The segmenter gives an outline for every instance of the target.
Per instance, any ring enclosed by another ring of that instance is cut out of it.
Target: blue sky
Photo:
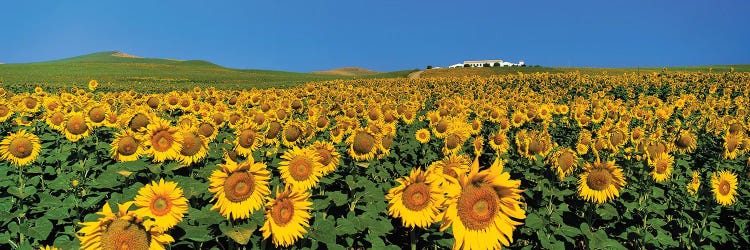
[[[103,51],[115,50],[145,57],[207,60],[227,67],[251,69],[268,69],[303,72],[349,66],[357,66],[382,71],[422,68],[427,65],[444,66],[470,59],[501,59],[514,62],[522,60],[531,65],[613,67],[698,65],[750,63],[750,1],[501,1],[497,0],[477,1],[393,1],[389,0],[369,1],[354,0],[344,1],[137,1],[4,1],[0,4],[1,14],[0,62],[9,63],[44,61]]]

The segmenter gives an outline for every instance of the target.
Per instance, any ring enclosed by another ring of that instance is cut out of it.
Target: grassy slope
[[[421,77],[465,76],[477,75],[482,76],[486,76],[502,74],[511,74],[520,72],[527,73],[543,72],[558,73],[571,72],[578,71],[585,74],[600,74],[604,73],[613,74],[656,72],[662,71],[662,67],[625,68],[575,68],[553,67],[492,67],[488,68],[466,68],[434,69],[428,70],[422,73]],[[710,69],[714,72],[728,72],[733,67],[736,72],[750,72],[750,64],[743,64],[741,65],[722,65],[700,66],[668,67],[668,71],[709,72]]]
[[[111,55],[115,52],[100,52],[76,57],[46,62],[19,64],[6,64],[0,65],[0,78],[1,86],[7,89],[27,89],[31,86],[41,85],[48,89],[53,89],[75,85],[84,86],[89,80],[94,79],[100,82],[103,88],[116,89],[128,89],[157,91],[192,88],[194,86],[225,88],[249,88],[284,87],[310,81],[317,81],[339,79],[349,79],[353,77],[265,70],[241,70],[222,67],[206,61],[194,60],[182,61],[162,59],[116,57]],[[377,77],[404,77],[409,73],[398,73],[394,72],[371,75]],[[109,86],[108,82],[115,83]]]
[[[345,68],[340,68],[324,71],[320,71],[310,72],[313,74],[330,75],[353,76],[358,76],[378,74],[379,72],[367,69],[355,67],[343,67]]]

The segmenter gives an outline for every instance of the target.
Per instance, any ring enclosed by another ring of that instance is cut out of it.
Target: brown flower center
[[[436,126],[436,131],[440,133],[442,133],[446,132],[449,124],[447,120],[443,119],[441,120],[440,120]]]
[[[691,134],[682,134],[678,139],[675,144],[680,148],[687,148],[691,146],[692,144],[693,138]]]
[[[393,142],[393,136],[389,135],[384,135],[381,141],[381,145],[386,149],[390,149],[391,146]]]
[[[272,139],[276,138],[279,134],[281,130],[281,126],[279,122],[274,121],[269,124],[268,132],[267,130],[266,137],[268,139]]]
[[[590,171],[587,179],[587,183],[588,187],[596,191],[604,190],[608,188],[612,182],[613,177],[611,173],[606,169],[602,169],[598,168]]]
[[[214,131],[214,127],[212,124],[205,122],[200,124],[198,130],[199,134],[204,136],[205,137],[210,137],[213,135]]]
[[[413,211],[420,211],[429,205],[430,193],[430,188],[425,183],[419,182],[417,183],[413,183],[407,186],[404,190],[402,196],[402,202],[404,206]]]
[[[129,124],[132,131],[136,132],[140,129],[145,127],[149,124],[149,120],[147,116],[139,113],[139,114],[134,115]]]
[[[192,133],[186,133],[183,135],[182,148],[180,153],[184,156],[192,156],[198,153],[202,147],[202,142],[198,134]]]
[[[105,112],[103,108],[99,107],[95,107],[90,110],[89,109],[88,115],[90,120],[96,123],[102,122],[105,118]]]
[[[174,138],[172,133],[167,130],[160,130],[153,134],[151,140],[152,147],[157,151],[162,152],[169,150],[174,142]]]
[[[358,154],[367,154],[371,152],[375,145],[375,140],[374,136],[370,135],[369,133],[363,132],[357,132],[357,133],[354,138],[353,147],[354,152]]]
[[[318,128],[323,128],[327,126],[329,121],[328,117],[322,116],[317,119],[316,126]]]
[[[290,142],[294,142],[298,140],[302,132],[300,128],[295,125],[289,125],[291,126],[286,129],[285,137],[284,137],[286,141]]]
[[[126,136],[122,138],[121,138],[118,144],[118,148],[117,151],[119,154],[127,156],[132,155],[135,153],[138,147],[138,143],[136,140],[133,136]]]
[[[446,138],[446,139],[445,143],[447,148],[450,149],[454,149],[458,147],[461,143],[461,139],[458,135],[452,134]]]
[[[244,129],[240,134],[238,142],[239,145],[244,148],[251,148],[254,144],[256,140],[256,133],[254,130],[250,129]]]
[[[18,137],[11,141],[8,148],[9,153],[17,158],[25,158],[31,155],[33,149],[33,145],[31,140],[25,137]]]
[[[148,234],[142,226],[132,223],[128,220],[121,219],[117,219],[107,226],[107,227],[101,235],[101,248],[104,250],[145,250],[149,249],[150,241]]]
[[[236,203],[244,201],[251,196],[253,192],[255,187],[254,177],[252,174],[242,171],[244,172],[234,172],[228,176],[224,183],[224,190],[226,198],[230,201]]]
[[[147,101],[147,105],[151,108],[154,109],[158,108],[158,106],[160,102],[158,98],[154,97],[150,97]]]
[[[720,194],[725,196],[729,194],[731,190],[731,186],[729,182],[726,180],[721,180],[718,186],[719,192]]]
[[[667,162],[663,160],[659,160],[656,164],[655,169],[658,174],[664,174],[666,171],[668,167],[668,162]]]
[[[27,109],[33,109],[37,106],[38,102],[35,98],[31,97],[25,97],[24,99],[24,103]]]
[[[558,160],[558,164],[560,168],[563,172],[567,172],[567,171],[575,166],[576,162],[576,158],[574,154],[569,151],[565,151],[559,156]]]
[[[283,226],[287,224],[292,220],[294,213],[294,207],[292,201],[287,198],[280,198],[282,199],[277,199],[274,205],[271,210],[271,216],[276,224]]]
[[[477,187],[473,185],[468,185],[462,192],[459,198],[457,207],[458,211],[458,215],[461,221],[470,230],[481,230],[490,227],[499,210],[499,198],[496,192],[493,191],[492,188],[484,186]]]
[[[88,129],[88,127],[83,116],[77,115],[70,117],[66,125],[66,128],[71,134],[78,135],[85,133]]]
[[[623,132],[619,130],[614,130],[616,131],[611,132],[610,137],[610,143],[613,145],[619,145],[623,143],[625,138],[625,136]]]
[[[64,121],[64,114],[60,112],[54,112],[50,118],[51,123],[58,126],[61,125]]]
[[[289,172],[292,178],[297,181],[307,181],[313,172],[313,165],[311,161],[307,157],[301,156],[296,156],[290,160],[289,165]]]
[[[316,150],[319,156],[319,160],[318,162],[320,163],[324,166],[326,166],[331,163],[332,159],[332,155],[330,151],[324,148],[320,148]]]
[[[152,201],[150,205],[150,210],[153,214],[157,216],[161,216],[165,215],[169,212],[172,205],[173,205],[171,200],[166,197],[161,196],[157,196]]]
[[[3,117],[9,113],[10,113],[10,109],[4,104],[0,104],[0,117]]]

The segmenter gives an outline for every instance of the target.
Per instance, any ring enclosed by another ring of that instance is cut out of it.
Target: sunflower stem
[[[264,250],[267,249],[267,244],[268,238],[265,238],[261,240],[260,249],[260,250]]]
[[[418,229],[414,228],[409,232],[410,238],[410,244],[411,250],[415,250],[417,249],[416,244],[416,232],[414,232]]]

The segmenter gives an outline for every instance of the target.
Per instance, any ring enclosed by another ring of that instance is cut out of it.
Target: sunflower
[[[307,232],[305,227],[309,227],[310,211],[312,208],[313,203],[309,201],[310,196],[309,192],[298,190],[288,186],[281,193],[277,190],[275,198],[269,198],[265,208],[265,220],[264,224],[261,228],[263,238],[266,239],[272,236],[273,243],[277,246],[287,247],[293,244]]]
[[[9,108],[7,104],[3,103],[0,102],[0,122],[4,122],[8,120],[9,117],[13,115],[14,111]]]
[[[183,195],[183,190],[177,186],[177,182],[165,182],[164,179],[160,179],[159,182],[154,181],[139,189],[138,193],[134,199],[134,204],[139,208],[134,212],[141,217],[148,217],[153,220],[154,230],[163,232],[171,228],[181,221],[188,209],[188,201]]]
[[[324,175],[333,172],[339,164],[340,159],[340,155],[331,142],[317,141],[310,147],[318,153],[319,158],[319,162],[323,167],[321,169]]]
[[[182,135],[181,148],[178,155],[177,154],[177,159],[184,164],[189,165],[199,161],[207,156],[209,148],[208,145],[208,140],[204,136],[200,135],[196,129],[190,129],[186,131],[183,130]]]
[[[674,144],[675,148],[681,153],[691,153],[696,149],[697,145],[697,140],[695,136],[688,130],[682,130],[679,134],[679,136],[675,139]]]
[[[414,168],[411,172],[409,176],[402,177],[396,180],[399,185],[390,189],[385,198],[389,201],[388,206],[388,211],[389,215],[395,218],[401,218],[403,226],[413,228],[415,227],[426,228],[439,219],[440,209],[443,205],[444,201],[444,196],[437,176],[423,171],[418,168]]]
[[[569,148],[565,148],[557,151],[549,158],[550,166],[553,170],[556,170],[559,180],[563,180],[567,176],[571,174],[578,166],[578,156],[575,151]]]
[[[498,130],[498,132],[493,134],[488,138],[490,147],[499,155],[501,155],[507,153],[507,152],[510,147],[510,143],[507,136],[505,131],[501,130]]]
[[[268,125],[265,132],[265,136],[263,140],[264,145],[270,145],[274,144],[278,145],[279,140],[278,138],[281,133],[282,135],[282,125],[279,121],[273,120],[269,121],[268,120]]]
[[[361,128],[353,131],[347,139],[347,144],[349,144],[349,148],[348,152],[350,156],[354,159],[358,161],[364,161],[373,159],[379,146],[378,144],[381,140],[379,135],[366,128]]]
[[[511,124],[512,126],[517,128],[520,127],[525,124],[528,118],[523,112],[517,111],[516,111],[512,114],[511,119]]]
[[[19,131],[11,134],[0,141],[0,148],[1,158],[11,162],[19,166],[25,166],[34,162],[39,155],[41,150],[41,146],[39,138],[32,133],[28,133],[24,130]]]
[[[526,218],[525,212],[521,207],[521,199],[520,180],[511,180],[509,173],[503,171],[500,164],[493,164],[490,168],[480,171],[477,157],[472,164],[470,173],[459,175],[459,188],[457,197],[449,202],[443,217],[443,222],[439,230],[443,231],[452,226],[452,230],[455,241],[453,249],[499,249],[503,246],[509,246],[513,241],[513,232],[516,227],[524,223],[518,221]]]
[[[229,219],[244,219],[249,218],[251,212],[258,210],[263,205],[264,199],[270,192],[268,185],[270,178],[270,174],[265,163],[260,162],[256,162],[251,158],[244,162],[238,163],[225,156],[225,164],[218,164],[222,168],[214,171],[209,179],[210,184],[209,191],[214,194],[212,201],[216,201],[211,210],[218,210],[221,215]]]
[[[309,148],[303,148],[295,147],[286,151],[281,157],[283,159],[279,164],[279,172],[284,182],[288,185],[290,185],[299,190],[308,190],[315,186],[323,174],[323,166],[320,162],[320,157],[315,149]]]
[[[94,80],[90,80],[88,83],[88,88],[90,91],[94,91],[99,85],[98,81]]]
[[[83,113],[79,112],[70,112],[67,116],[64,128],[64,132],[65,136],[68,140],[72,142],[76,142],[79,140],[88,136],[92,130],[92,127],[88,123]]]
[[[740,133],[733,133],[726,131],[724,138],[724,153],[723,155],[725,159],[735,159],[742,152],[741,147],[744,136]]]
[[[581,174],[578,188],[579,196],[588,201],[599,203],[603,203],[615,197],[619,197],[619,192],[626,184],[622,171],[619,167],[615,165],[614,161],[602,162],[598,160],[592,165],[587,162],[584,167],[585,173]]]
[[[210,142],[214,140],[217,137],[218,133],[218,127],[214,123],[209,120],[211,119],[204,119],[206,120],[200,122],[197,126],[197,130],[199,134],[203,136]]]
[[[103,125],[104,125],[105,119],[110,108],[103,105],[92,105],[87,109],[86,113],[86,117],[87,123],[91,125],[93,127],[99,127]]]
[[[45,122],[48,126],[54,130],[61,132],[65,131],[64,130],[65,117],[65,113],[63,111],[57,110],[59,111],[55,111],[47,112],[45,115]]]
[[[146,153],[153,157],[153,162],[163,162],[169,159],[176,159],[180,153],[182,146],[181,144],[183,140],[182,132],[178,129],[171,126],[169,121],[161,118],[156,118],[147,126],[147,130],[144,138],[145,140],[144,145],[146,148]]]
[[[428,143],[430,140],[430,133],[428,129],[423,128],[416,131],[415,136],[416,140],[420,142],[422,144]]]
[[[282,135],[281,139],[282,145],[290,148],[299,144],[303,143],[305,136],[303,124],[300,121],[293,120],[286,123],[283,127]]]
[[[720,205],[724,206],[728,206],[733,204],[736,200],[738,182],[737,177],[733,172],[725,170],[721,170],[723,171],[716,172],[712,174],[711,181],[712,190],[714,194],[716,200]]]
[[[427,172],[428,172],[437,176],[440,182],[440,186],[449,185],[453,182],[457,187],[458,183],[454,180],[457,180],[460,175],[465,174],[470,170],[471,159],[467,155],[459,154],[455,154],[453,155],[449,155],[442,159],[438,161],[434,162],[427,168]]]
[[[692,174],[692,178],[691,182],[687,184],[687,188],[688,192],[692,195],[694,195],[697,193],[701,183],[700,180],[699,172],[697,171],[693,171]]]
[[[77,236],[81,243],[81,249],[93,250],[96,249],[138,249],[161,250],[165,249],[165,245],[174,242],[174,238],[168,234],[156,230],[151,221],[145,221],[133,211],[128,211],[133,202],[128,202],[118,205],[118,213],[113,213],[108,202],[104,204],[102,211],[97,213],[101,218],[93,222],[82,222],[78,224],[83,226],[78,232]]]
[[[671,177],[672,166],[674,162],[674,157],[666,153],[660,153],[655,156],[653,160],[649,160],[650,165],[654,168],[650,174],[655,181],[660,183],[665,181]]]
[[[133,161],[137,160],[140,156],[144,154],[145,152],[142,142],[135,133],[127,129],[125,129],[115,134],[115,138],[111,144],[111,154],[112,158],[120,162],[126,162]]]

